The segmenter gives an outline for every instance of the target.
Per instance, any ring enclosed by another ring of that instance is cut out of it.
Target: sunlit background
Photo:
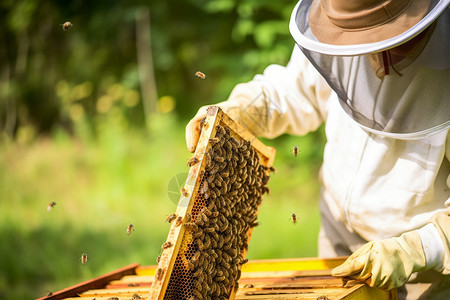
[[[185,145],[184,127],[200,106],[219,102],[227,98],[234,85],[249,80],[271,63],[286,64],[294,45],[288,30],[288,21],[295,1],[244,0],[122,1],[66,1],[2,0],[0,7],[0,299],[34,299],[135,262],[145,265],[153,265],[170,228],[165,218],[176,210],[177,203],[168,194],[168,185],[172,178],[187,172],[186,162],[190,157]],[[317,178],[322,157],[324,138],[322,129],[304,137],[282,136],[274,140],[262,140],[278,149],[275,164],[278,171],[270,180],[271,194],[265,197],[259,215],[260,225],[254,230],[248,254],[250,259],[316,256],[319,218],[317,203],[319,188]],[[64,32],[61,24],[69,20],[74,25]],[[82,253],[88,253],[88,262],[83,265],[80,260]],[[292,148],[296,144],[300,150],[298,157],[293,157]],[[136,230],[127,236],[126,229],[132,222]],[[206,80],[194,76],[196,71],[206,73]],[[298,220],[295,226],[290,219],[295,212]],[[53,201],[57,204],[47,212],[47,205]]]

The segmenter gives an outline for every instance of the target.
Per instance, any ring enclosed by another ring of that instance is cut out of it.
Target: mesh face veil
[[[301,0],[294,9],[290,23],[290,31],[298,46],[327,81],[339,97],[341,106],[350,117],[367,130],[390,137],[405,139],[421,139],[450,127],[450,12],[448,0],[442,1],[432,0],[427,14],[415,26],[395,37],[375,43],[346,45],[334,45],[322,43],[314,36],[308,24],[308,12],[313,0]],[[387,50],[397,47],[414,38],[427,28],[432,23],[431,32],[426,38],[420,53],[406,56],[398,62],[388,60],[389,75],[377,76],[373,60],[374,56],[382,54],[386,57]]]

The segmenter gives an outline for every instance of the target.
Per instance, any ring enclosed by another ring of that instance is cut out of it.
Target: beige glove
[[[332,275],[339,277],[348,277],[356,280],[365,281],[370,287],[378,287],[387,290],[393,289],[401,286],[405,284],[412,273],[427,269],[426,260],[419,233],[415,231],[403,233],[400,237],[370,242],[364,245],[356,251],[341,265],[332,270]]]
[[[187,148],[191,153],[195,152],[200,135],[201,131],[200,125],[200,121],[206,116],[208,106],[202,106],[194,117],[187,125],[185,131],[185,135]]]

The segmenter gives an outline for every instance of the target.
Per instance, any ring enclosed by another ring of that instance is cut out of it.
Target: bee
[[[203,275],[203,271],[202,268],[198,268],[192,275],[194,276],[192,277],[199,277],[202,273]]]
[[[196,251],[191,259],[191,263],[192,261],[193,263],[197,261],[199,258],[201,253],[200,251]]]
[[[167,222],[171,223],[177,216],[174,212],[173,214],[169,215],[166,219]]]
[[[210,217],[212,213],[206,206],[204,207],[203,207],[201,211],[204,215],[208,217],[209,215]]]
[[[132,224],[131,224],[127,227],[126,232],[129,236],[131,233],[131,231],[135,231],[134,225]]]
[[[186,223],[183,224],[183,225],[186,229],[191,230],[194,232],[195,232],[199,229],[198,228],[197,224],[190,222]]]
[[[192,158],[188,160],[187,165],[189,167],[191,167],[200,161],[199,160],[197,157],[197,156],[193,156]]]
[[[180,189],[181,194],[185,197],[188,197],[189,195],[188,191],[183,187]]]
[[[59,25],[61,25],[63,30],[66,31],[70,29],[72,26],[73,28],[73,24],[70,22],[68,21],[62,24]]]
[[[206,121],[206,117],[205,117],[201,119],[198,125],[198,131],[201,132],[203,128],[207,129],[208,127],[208,125]]]
[[[53,292],[48,292],[47,295],[47,297],[53,296]]]
[[[163,251],[164,249],[168,249],[168,248],[172,247],[172,243],[169,241],[167,242],[165,242],[162,246]]]
[[[53,201],[49,203],[47,207],[47,211],[48,213],[51,209],[52,208],[56,205],[56,202]]]
[[[318,297],[317,296],[317,300],[328,300],[329,298],[327,296],[323,295]]]
[[[182,221],[183,220],[181,216],[178,216],[176,220],[175,226],[177,227],[181,225]]]
[[[292,213],[291,216],[290,220],[292,220],[293,224],[296,224],[297,222],[297,217],[295,213]]]
[[[156,280],[161,280],[161,279],[163,275],[163,269],[159,268],[158,268],[155,275]]]
[[[132,300],[136,300],[143,299],[137,294],[133,294],[132,298],[130,299]]]
[[[86,264],[87,260],[88,260],[87,253],[83,253],[80,259],[82,264]]]
[[[159,264],[161,257],[162,256],[158,256],[156,259],[157,264]]]
[[[198,70],[195,74],[195,76],[202,79],[206,79],[206,75],[203,73],[199,71]]]
[[[200,188],[200,193],[203,194],[207,193],[209,189],[208,187],[208,183],[205,181],[204,181]]]
[[[248,284],[244,285],[244,288],[253,288],[254,286],[254,285],[250,283],[251,284]]]
[[[293,153],[295,157],[297,157],[299,149],[298,150],[298,146],[295,145],[293,148]]]
[[[202,294],[197,290],[195,289],[191,292],[195,295],[196,299],[203,299],[203,298]]]

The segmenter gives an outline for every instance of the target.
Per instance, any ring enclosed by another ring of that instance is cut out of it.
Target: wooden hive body
[[[331,276],[331,269],[344,262],[345,258],[324,259],[314,258],[291,259],[252,260],[243,266],[242,275],[239,281],[239,289],[234,299],[250,300],[261,299],[309,299],[315,300],[319,299],[340,300],[397,300],[396,290],[388,291],[370,287],[361,282],[350,281],[343,287],[342,280]],[[141,266],[137,264],[133,264],[95,278],[53,293],[37,300],[55,300],[59,299],[72,300],[110,300],[114,299],[125,300],[144,300],[149,299],[149,293],[151,286],[155,281],[155,273],[158,266]]]
[[[274,149],[266,146],[238,124],[232,120],[216,106],[211,106],[202,124],[202,130],[195,154],[189,162],[190,169],[168,236],[163,246],[154,283],[150,292],[150,299],[186,299],[221,298],[230,299],[234,298],[241,267],[244,262],[253,227],[257,225],[256,218],[263,194],[268,191],[267,184],[275,153]]]

